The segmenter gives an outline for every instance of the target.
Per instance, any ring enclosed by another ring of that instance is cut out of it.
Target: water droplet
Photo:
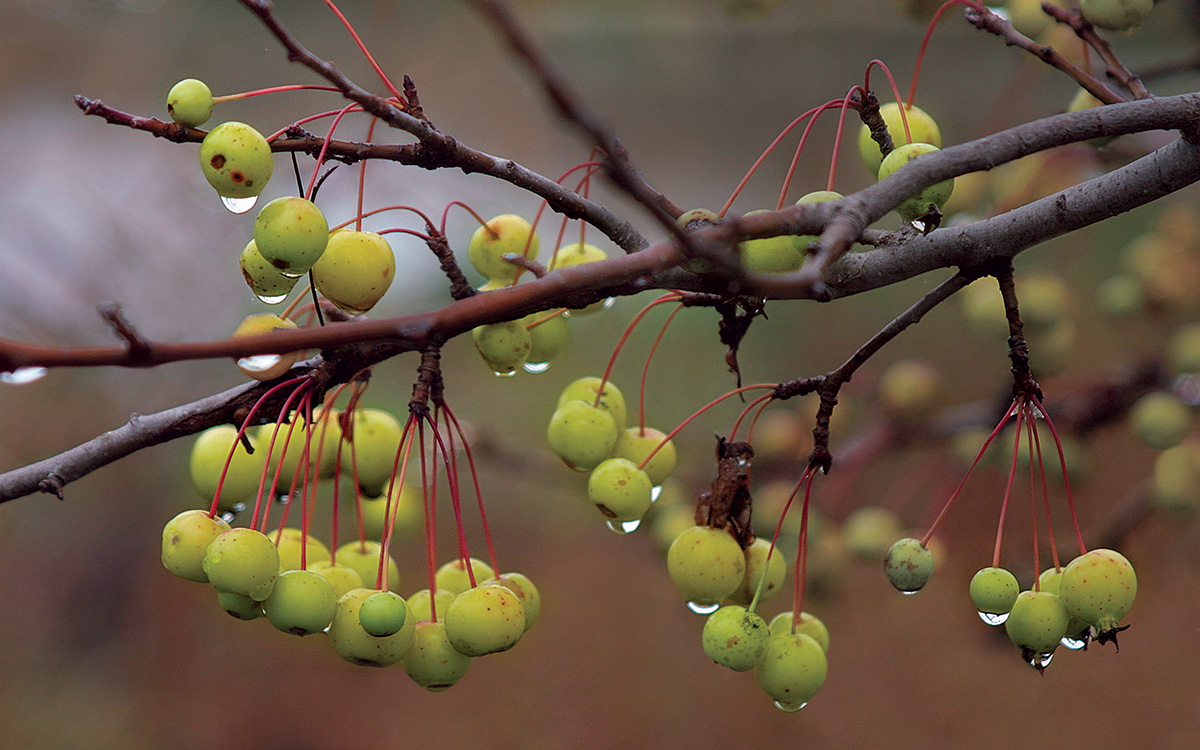
[[[307,272],[298,273],[287,270],[277,269],[281,275],[287,278],[293,279],[297,279],[305,275]]]
[[[45,376],[47,369],[43,367],[23,367],[10,371],[0,372],[0,383],[4,383],[14,385],[22,385],[34,382]]]
[[[662,492],[662,485],[656,485],[651,488],[651,503],[656,503]]]
[[[539,374],[547,371],[550,367],[551,363],[547,362],[535,363],[526,362],[523,366],[523,369],[527,372],[534,374]]]
[[[232,524],[236,518],[236,514],[231,511],[224,511],[220,516],[221,520],[228,524]]]
[[[612,308],[615,303],[615,297],[608,297],[603,301],[602,305],[602,309],[606,310]]]
[[[711,614],[721,607],[719,603],[707,604],[702,604],[692,601],[687,602],[687,607],[693,612],[700,615],[706,615]]]
[[[288,294],[286,294],[268,296],[255,294],[256,299],[260,302],[270,305],[278,304],[287,299]]]
[[[807,702],[798,703],[776,700],[774,702],[774,706],[779,709],[786,712],[796,712],[804,708],[807,704]]]
[[[263,372],[268,370],[277,365],[281,360],[281,356],[277,354],[264,354],[260,355],[255,355],[237,360],[237,366],[243,370],[251,372]]]
[[[290,496],[286,494],[280,494],[275,500],[278,504],[283,505],[288,505],[290,501]]]
[[[234,198],[222,196],[221,201],[226,209],[235,214],[242,214],[251,210],[255,205],[258,199],[257,195],[244,198]]]
[[[1048,653],[1033,654],[1028,657],[1028,662],[1031,667],[1039,670],[1043,670],[1050,664],[1053,657],[1053,652],[1046,652]]]
[[[907,596],[911,596],[917,594],[919,590],[913,590],[909,591],[901,591],[900,593],[903,595]]]
[[[510,378],[516,376],[516,369],[511,371],[505,372],[494,371],[493,375],[499,378]]]
[[[627,535],[637,530],[641,523],[641,519],[634,519],[636,520],[622,522],[610,521],[606,521],[606,525],[610,530],[619,535]]]
[[[1009,613],[994,613],[978,612],[979,615],[983,622],[991,626],[998,626],[1004,624],[1009,617]]]
[[[1082,639],[1069,636],[1064,636],[1060,642],[1063,647],[1072,650],[1080,650],[1086,647],[1087,643],[1086,639]]]

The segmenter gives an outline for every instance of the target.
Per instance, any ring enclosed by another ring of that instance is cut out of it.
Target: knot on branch
[[[716,456],[717,460],[717,475],[712,482],[710,491],[699,495],[695,515],[695,524],[729,531],[744,549],[754,542],[754,536],[751,524],[752,500],[749,485],[749,471],[754,452],[749,443],[728,441],[721,436],[717,436]]]

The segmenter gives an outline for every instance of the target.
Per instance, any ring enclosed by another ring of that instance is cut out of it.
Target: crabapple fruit
[[[207,511],[196,509],[184,511],[168,521],[163,530],[161,557],[164,568],[182,579],[203,583],[209,582],[203,563],[208,545],[218,536],[231,528],[222,518],[210,516]]]
[[[344,565],[356,571],[366,587],[375,585],[378,578],[382,548],[381,543],[371,540],[364,541],[351,541],[339,547],[333,557],[339,565]],[[396,561],[389,556],[388,563],[388,589],[399,591],[401,580]]]
[[[976,609],[983,615],[991,615],[984,620],[990,624],[1001,624],[1002,620],[999,616],[1008,616],[1020,592],[1019,584],[1015,576],[1006,569],[998,567],[985,567],[975,573],[969,585],[969,594]]]
[[[360,588],[344,594],[338,601],[337,609],[328,631],[331,643],[335,651],[341,658],[360,666],[387,667],[400,662],[409,652],[415,640],[415,618],[406,615],[403,627],[392,635],[381,637],[374,636],[365,631],[361,625],[359,613],[364,601],[376,593],[374,589]]]
[[[735,592],[742,583],[746,568],[746,555],[736,540],[729,531],[703,526],[692,526],[677,536],[668,551],[667,560],[668,573],[678,592],[686,602],[701,606],[717,604]]]
[[[749,605],[758,591],[761,581],[761,593],[758,601],[766,601],[778,593],[782,586],[787,572],[786,563],[782,552],[776,548],[772,554],[770,541],[764,538],[758,538],[745,549],[746,569],[743,580],[737,589],[728,597],[736,604]]]
[[[354,409],[350,433],[354,444],[352,453],[356,471],[355,478],[365,493],[372,497],[382,495],[391,477],[396,455],[403,435],[403,429],[396,417],[381,408]],[[343,448],[344,455],[348,448]]]
[[[911,137],[906,137],[899,103],[890,102],[880,106],[880,114],[885,122],[895,148],[910,143],[925,143],[940,147],[942,143],[940,130],[936,122],[927,112],[916,106],[905,106],[905,112]],[[883,158],[879,146],[871,137],[870,130],[864,123],[859,130],[858,143],[860,155],[864,164],[872,174],[878,174]]]
[[[1060,597],[1052,592],[1027,590],[1019,594],[1004,625],[1009,638],[1026,653],[1043,654],[1052,652],[1060,643],[1062,638],[1066,635],[1070,617]]]
[[[178,82],[169,90],[166,101],[167,110],[173,121],[189,127],[199,127],[210,119],[214,106],[213,97],[210,88],[202,81],[189,77]]]
[[[439,595],[444,591],[457,595],[495,576],[493,568],[483,561],[474,557],[469,558],[470,572],[468,574],[467,565],[460,559],[454,559],[440,566],[435,573],[435,581]]]
[[[946,203],[953,191],[954,180],[951,178],[924,188],[915,196],[907,199],[894,208],[906,221],[915,221],[935,209],[939,210]],[[878,180],[882,181],[896,172],[912,161],[924,155],[938,151],[938,147],[925,143],[915,142],[898,147],[885,157],[879,168]]]
[[[203,562],[203,568],[210,582],[216,590],[245,595],[256,601],[263,601],[269,596],[279,572],[279,555],[275,545],[264,533],[248,528],[234,528],[219,535],[209,544]]]
[[[256,218],[254,226],[254,241],[261,256],[285,274],[299,276],[309,271],[323,254],[330,239],[328,224],[321,210],[309,200],[293,196],[285,196],[273,200],[263,206]]]
[[[273,157],[270,145],[259,132],[249,125],[238,122],[225,122],[213,128],[204,138],[199,149],[199,159],[205,178],[221,197],[228,198],[248,198],[258,196],[266,186],[273,172]]]
[[[677,454],[673,441],[666,440],[666,436],[662,431],[652,428],[643,428],[632,426],[619,433],[617,441],[612,450],[614,456],[627,459],[637,466],[661,444],[663,444],[646,464],[643,470],[649,478],[652,485],[659,486],[673,473],[677,462]]]
[[[507,650],[513,647],[525,631],[525,615],[519,597],[508,588],[497,585],[481,585],[467,590],[457,595],[448,607],[444,618],[446,637],[455,650],[466,656],[476,657]]]
[[[600,391],[601,378],[596,376],[585,376],[570,383],[560,394],[557,404],[558,408],[573,400],[581,400],[591,403],[597,403],[597,395]],[[625,400],[622,393],[610,379],[604,382],[603,393],[598,402],[598,406],[610,414],[618,430],[624,430],[626,423],[627,410]]]
[[[755,679],[769,697],[783,706],[799,706],[808,702],[824,683],[828,667],[825,652],[815,639],[802,633],[772,634],[768,639],[762,662],[754,668]]]
[[[1080,0],[1079,6],[1080,12],[1086,20],[1098,27],[1109,30],[1131,33],[1141,26],[1154,8],[1154,0]]]
[[[884,557],[884,570],[889,580],[896,589],[905,593],[913,593],[923,588],[933,574],[935,565],[933,554],[918,539],[904,538],[893,543]]]
[[[337,599],[339,599],[351,590],[364,587],[364,582],[357,571],[347,566],[326,561],[314,563],[309,566],[309,570],[320,575],[326,579],[333,588]]]
[[[250,240],[240,253],[239,264],[245,281],[255,296],[261,301],[268,304],[276,304],[282,302],[292,290],[297,282],[297,277],[285,275],[261,255],[254,240]]]
[[[1120,621],[1131,609],[1137,594],[1137,578],[1133,567],[1127,558],[1117,551],[1102,548],[1092,550],[1073,559],[1062,571],[1059,594],[1066,609],[1070,614],[1091,625],[1096,629],[1099,641],[1105,640],[1105,634],[1115,632]]]
[[[227,510],[255,496],[260,481],[263,462],[262,453],[257,450],[258,444],[253,435],[246,433],[244,443],[237,440],[238,430],[230,425],[218,425],[201,432],[193,444],[189,461],[189,469],[192,482],[201,498],[211,501],[231,450],[232,454],[221,490],[220,509]],[[256,450],[248,454],[245,444]]]
[[[504,260],[503,255],[523,256],[530,260],[536,260],[539,252],[539,240],[530,223],[522,217],[511,214],[503,214],[493,218],[477,229],[471,237],[468,248],[468,257],[473,267],[488,280],[511,282],[523,268]]]
[[[808,612],[801,612],[800,623],[793,627],[794,615],[793,611],[784,611],[773,617],[769,624],[769,629],[772,635],[794,633],[807,635],[815,640],[824,652],[828,652],[830,644],[830,638],[827,626],[817,617]]]
[[[340,309],[351,315],[362,315],[374,307],[389,289],[395,275],[395,258],[392,248],[385,238],[374,232],[341,229],[330,234],[324,251],[312,266],[313,282],[318,292]]]
[[[526,362],[532,347],[532,337],[522,320],[516,320],[480,326],[473,329],[472,336],[476,349],[492,372],[501,375],[512,374]]]
[[[291,569],[280,573],[270,594],[262,603],[263,610],[270,622],[281,631],[301,636],[324,631],[332,620],[337,608],[337,601],[333,587],[323,576],[307,570]]]
[[[430,692],[440,692],[449,688],[465,675],[471,665],[471,657],[462,654],[452,646],[446,635],[446,624],[441,621],[421,621],[416,624],[414,642],[409,652],[403,661],[403,669],[413,681]]]
[[[527,576],[518,572],[509,572],[487,580],[482,583],[500,585],[514,592],[520,600],[525,614],[525,630],[528,631],[540,616],[541,606],[541,596],[539,590]]]
[[[615,424],[611,412],[588,401],[573,400],[561,404],[551,417],[547,429],[547,440],[551,450],[571,468],[580,471],[590,471],[611,455],[618,438],[618,428]]]
[[[735,671],[746,671],[760,664],[765,654],[770,632],[766,622],[762,617],[740,605],[728,605],[722,607],[708,617],[702,631],[702,646],[706,654],[717,663]]]
[[[305,568],[320,562],[329,562],[331,555],[325,544],[311,534],[305,535],[300,528],[286,527],[279,530],[276,542],[280,560],[280,572],[301,569],[302,547],[304,551]],[[275,540],[275,534],[271,534],[271,538]]]
[[[362,628],[369,634],[376,637],[385,637],[393,635],[402,628],[409,613],[405,600],[393,591],[377,591],[370,596],[364,599],[359,610],[359,617]]]
[[[628,459],[616,457],[604,460],[590,473],[587,486],[588,498],[606,519],[619,523],[640,519],[652,505],[652,484],[648,475]]]
[[[300,352],[294,351],[281,354],[262,354],[245,357],[236,360],[237,365],[244,375],[255,380],[266,381],[275,379],[286,373],[299,358]],[[296,322],[271,313],[258,313],[247,316],[237,327],[232,334],[233,338],[264,334],[277,329],[297,329]]]

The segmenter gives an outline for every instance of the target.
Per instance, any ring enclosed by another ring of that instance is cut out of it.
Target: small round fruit
[[[624,458],[609,458],[600,463],[590,474],[587,487],[588,498],[606,519],[616,522],[625,522],[640,519],[652,505],[652,483],[646,472],[639,470],[635,464]]]
[[[392,475],[392,471],[403,434],[403,429],[397,418],[380,408],[354,409],[350,433],[354,443],[352,454],[356,464],[354,476],[367,496],[379,496],[383,493]],[[343,451],[344,457],[350,449],[348,445]]]
[[[877,561],[885,555],[891,544],[903,535],[900,520],[894,511],[876,506],[863,506],[852,512],[845,520],[842,527],[844,541],[848,549],[857,557],[864,560]]]
[[[440,566],[435,573],[435,581],[439,595],[444,591],[457,595],[494,577],[495,573],[492,567],[478,558],[469,557],[470,573],[468,573],[466,564],[460,559],[454,559]]]
[[[653,486],[659,486],[673,473],[677,462],[677,453],[673,441],[666,439],[666,434],[657,429],[632,426],[621,432],[613,449],[614,456],[626,459],[639,466],[653,450],[658,449],[646,464],[643,470],[649,478]]]
[[[261,602],[256,601],[245,595],[218,591],[217,598],[219,606],[228,614],[238,619],[248,621],[264,616]]]
[[[703,208],[696,208],[684,212],[676,220],[676,224],[686,232],[692,232],[700,229],[718,224],[723,220],[716,212]],[[694,273],[708,273],[716,270],[716,266],[712,261],[702,258],[686,258],[681,264],[683,268]]]
[[[771,635],[777,635],[797,633],[807,635],[815,640],[824,652],[828,652],[830,644],[830,638],[828,629],[822,620],[808,612],[802,612],[800,623],[793,628],[794,614],[791,610],[777,614],[769,623],[769,628]]]
[[[805,704],[812,698],[824,683],[827,672],[827,663],[825,652],[814,638],[807,635],[786,633],[770,636],[762,662],[754,670],[756,680],[769,697],[782,704],[792,706]]]
[[[395,260],[393,250],[385,238],[375,232],[343,230],[329,234],[327,245],[311,269],[316,290],[340,309],[351,315],[361,315],[373,308],[389,289],[395,275]]]
[[[255,496],[261,477],[263,456],[253,435],[247,433],[246,441],[254,452],[248,453],[243,443],[237,440],[238,430],[230,425],[219,425],[208,429],[198,435],[192,446],[189,463],[189,470],[193,484],[201,498],[211,502],[227,459],[230,463],[221,490],[220,509],[227,510]]]
[[[1200,466],[1197,462],[1196,450],[1194,446],[1185,443],[1162,451],[1156,459],[1151,479],[1150,501],[1157,508],[1172,512],[1190,511],[1200,505]]]
[[[210,88],[203,82],[197,79],[189,78],[178,82],[169,90],[166,101],[167,110],[173,121],[189,127],[199,127],[209,120],[213,111],[214,103]]]
[[[1067,612],[1096,628],[1098,640],[1104,642],[1106,633],[1110,634],[1116,631],[1119,623],[1132,607],[1137,594],[1137,578],[1132,564],[1120,552],[1104,548],[1092,550],[1075,558],[1063,569],[1060,585],[1060,596]]]
[[[300,352],[294,351],[282,354],[263,354],[247,356],[236,360],[237,366],[245,376],[261,381],[272,380],[281,376],[289,370],[299,358]],[[232,333],[233,338],[265,334],[278,329],[297,329],[297,324],[293,321],[271,313],[259,313],[247,316]]]
[[[453,592],[439,588],[431,602],[430,590],[426,588],[417,591],[408,597],[407,602],[409,611],[418,623],[435,620],[434,613],[439,622],[444,619],[445,612],[451,602],[458,592]]]
[[[1146,445],[1157,450],[1165,450],[1178,444],[1191,428],[1193,420],[1192,409],[1172,393],[1159,391],[1145,394],[1138,399],[1131,408],[1129,418],[1133,431]]]
[[[268,183],[273,171],[273,158],[270,145],[260,133],[249,125],[238,122],[226,122],[215,127],[204,137],[199,150],[199,160],[205,177],[218,194],[227,198],[247,198],[259,195]]]
[[[532,336],[522,321],[518,320],[480,326],[473,329],[472,336],[476,349],[492,372],[506,375],[514,372],[526,362],[532,347]]]
[[[284,301],[297,282],[297,277],[285,275],[258,252],[255,242],[251,240],[244,248],[240,256],[239,261],[244,280],[258,299],[267,304],[277,304]]]
[[[548,311],[529,315],[521,320],[530,334],[530,349],[526,359],[527,366],[542,365],[552,362],[569,346],[572,339],[570,323],[566,315],[561,312],[557,314]]]
[[[940,147],[942,143],[940,130],[934,119],[923,110],[915,106],[905,108],[911,139],[906,136],[899,103],[891,102],[880,106],[880,113],[886,125],[895,148],[911,142],[932,144]],[[858,138],[859,151],[864,164],[872,174],[877,174],[883,158],[879,146],[871,137],[870,129],[865,124],[860,127]]]
[[[468,246],[468,257],[473,267],[490,281],[512,281],[523,268],[502,259],[504,255],[523,256],[530,260],[536,260],[539,252],[539,240],[530,223],[522,217],[511,214],[503,214],[492,219],[475,231]]]
[[[735,671],[746,671],[759,665],[765,654],[770,632],[766,622],[762,617],[740,605],[728,605],[722,607],[708,617],[702,630],[702,646],[706,654],[717,663]]]
[[[263,611],[272,624],[281,631],[301,636],[324,631],[333,619],[337,606],[334,589],[322,575],[306,570],[286,570],[279,575],[269,597],[262,602]]]
[[[309,570],[320,575],[326,579],[333,588],[336,598],[340,600],[342,596],[352,590],[364,587],[364,583],[358,572],[348,566],[326,562],[318,562],[310,566]]]
[[[608,259],[608,254],[603,250],[595,246],[584,243],[575,243],[561,247],[555,252],[549,270],[552,271],[586,263],[598,262]],[[599,301],[578,309],[573,309],[571,314],[584,315],[600,311],[605,308],[605,301]]]
[[[897,541],[891,545],[884,559],[884,570],[889,580],[896,589],[905,593],[913,593],[923,588],[933,574],[935,565],[932,553],[918,539],[904,538]]]
[[[504,586],[517,595],[523,607],[525,615],[525,630],[528,631],[540,616],[541,606],[541,594],[531,580],[523,574],[516,572],[510,572],[484,581],[485,584],[494,584]]]
[[[441,692],[452,686],[465,675],[471,665],[471,658],[462,654],[451,645],[446,635],[445,622],[437,622],[423,621],[416,624],[414,644],[403,662],[403,668],[412,680],[430,692]]]
[[[590,403],[597,403],[596,397],[600,390],[601,377],[587,376],[578,379],[569,384],[561,393],[556,406],[561,407],[569,401],[580,400]],[[610,414],[618,430],[623,430],[627,422],[626,418],[627,414],[626,403],[622,393],[612,381],[608,380],[604,382],[603,394],[598,402],[599,407]]]
[[[364,631],[375,637],[385,637],[393,635],[402,629],[409,613],[405,600],[396,593],[389,591],[377,591],[363,601],[359,611],[360,623]]]
[[[279,554],[281,572],[306,568],[320,562],[329,562],[331,555],[325,544],[311,534],[305,535],[301,529],[290,527],[285,527],[276,532],[269,535],[276,543]]]
[[[1025,652],[1033,654],[1045,654],[1053,651],[1065,635],[1070,617],[1059,596],[1050,592],[1026,590],[1019,594],[1004,625],[1011,640]]]
[[[907,221],[915,221],[935,209],[939,210],[949,198],[953,190],[954,180],[951,178],[923,188],[917,195],[902,202],[894,209]],[[895,149],[885,157],[879,168],[878,179],[882,181],[912,161],[924,155],[938,151],[938,147],[925,143],[918,143],[905,144]]]
[[[182,579],[204,583],[209,581],[202,564],[209,544],[219,535],[230,529],[230,525],[220,518],[210,516],[207,511],[197,509],[184,511],[168,521],[163,530],[161,556],[164,568]]]
[[[517,595],[506,587],[495,585],[482,585],[467,590],[456,596],[447,609],[444,620],[447,638],[454,649],[465,656],[476,657],[507,650],[513,647],[525,631],[525,617],[523,608]]]
[[[219,535],[208,546],[203,563],[203,568],[210,582],[216,590],[245,595],[256,601],[263,601],[270,595],[279,571],[279,556],[275,544],[263,533],[247,528],[234,528]]]
[[[328,224],[323,214],[317,206],[306,199],[293,196],[285,196],[271,201],[260,210],[254,224],[254,240],[260,255],[285,274],[299,276],[309,271],[323,254],[330,239]]]
[[[348,542],[337,549],[333,557],[339,565],[344,565],[356,571],[366,586],[373,586],[377,584],[382,547],[379,542],[368,540]],[[388,557],[388,589],[396,591],[400,589],[401,579],[395,560]]]
[[[610,412],[587,401],[574,400],[560,405],[551,417],[547,429],[547,440],[551,449],[567,466],[578,471],[590,471],[611,455],[618,438],[618,429]]]
[[[1015,576],[1006,569],[998,567],[985,567],[975,573],[969,585],[969,594],[977,610],[986,615],[1005,615],[1010,612],[1020,592],[1019,584]]]
[[[744,240],[739,245],[741,263],[747,271],[759,273],[786,273],[796,270],[803,264],[807,251],[807,243],[801,247],[798,241],[799,237],[792,235],[780,235],[773,237]],[[764,211],[748,211],[747,216]]]
[[[1154,8],[1154,0],[1080,0],[1079,8],[1083,17],[1097,27],[1115,31],[1131,33],[1141,26]]]
[[[382,637],[372,636],[361,627],[359,613],[362,603],[377,591],[367,588],[360,588],[348,592],[339,599],[337,609],[328,631],[334,650],[341,658],[361,666],[386,667],[401,662],[409,652],[415,640],[415,618],[406,615],[404,626],[393,635]]]
[[[693,526],[677,536],[668,551],[667,560],[668,573],[678,592],[686,602],[704,606],[720,603],[738,589],[745,576],[746,561],[744,552],[734,537],[728,531],[702,526]]]
[[[845,197],[840,193],[829,190],[820,190],[807,193],[796,201],[796,205],[819,203],[839,200]],[[795,237],[795,244],[806,256],[809,251],[808,249],[811,244],[818,241],[819,237],[815,235],[799,235]]]
[[[424,514],[422,489],[411,481],[407,481],[398,491],[393,489],[393,500],[391,510],[393,517],[392,538],[410,540],[415,539],[424,533]],[[376,498],[364,498],[361,502],[362,515],[365,533],[368,538],[382,539],[386,525],[385,512],[389,509],[386,494]]]
[[[764,538],[758,538],[745,550],[746,570],[742,583],[729,597],[736,604],[749,605],[758,591],[761,581],[761,592],[758,596],[760,602],[766,601],[779,592],[786,576],[787,568],[782,551],[776,548],[772,554],[770,541]]]
[[[301,420],[293,426],[289,421],[281,424],[269,423],[258,426],[255,435],[268,466],[268,482],[275,474],[275,492],[281,494],[287,493],[293,479],[296,475],[304,458],[304,448],[306,437],[305,423]],[[310,447],[309,454],[310,463],[317,460]]]

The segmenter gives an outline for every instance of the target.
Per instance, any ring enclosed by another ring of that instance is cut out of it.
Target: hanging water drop
[[[662,492],[662,485],[656,485],[651,488],[651,503],[656,503]]]
[[[547,371],[550,367],[550,362],[533,363],[527,362],[522,365],[524,370],[532,374],[539,374]]]
[[[1026,658],[1030,666],[1042,672],[1050,663],[1053,657],[1053,652],[1045,653],[1027,653]]]
[[[611,520],[606,521],[606,525],[610,530],[619,535],[627,535],[637,530],[641,523],[641,519],[636,519],[631,521],[620,522]]]
[[[774,701],[774,706],[779,709],[786,712],[796,712],[804,708],[807,704],[807,702],[798,703],[781,701],[781,700]]]
[[[983,622],[991,626],[998,626],[1004,624],[1008,618],[1010,613],[996,613],[978,612],[979,615]]]
[[[495,377],[502,378],[509,378],[513,377],[517,374],[516,370],[506,372],[494,371],[493,374]]]
[[[615,297],[608,297],[603,301],[602,305],[602,309],[606,310],[612,308],[615,303]]]
[[[693,613],[701,615],[708,615],[713,613],[720,607],[720,603],[704,604],[692,601],[687,602],[687,606]]]
[[[228,524],[232,524],[236,518],[236,514],[231,511],[226,511],[220,514],[220,519]]]
[[[258,355],[254,355],[237,360],[237,366],[241,369],[248,372],[263,372],[268,370],[277,365],[282,359],[281,355],[275,354],[262,354]]]
[[[905,596],[911,596],[917,594],[919,590],[906,590],[904,591],[900,591],[901,594]]]
[[[10,371],[0,372],[0,383],[4,383],[14,385],[22,385],[34,382],[45,376],[47,369],[43,367],[23,367]]]
[[[232,213],[237,214],[243,214],[251,210],[255,205],[258,199],[257,195],[244,198],[234,198],[222,196],[221,201],[225,208]]]
[[[1078,638],[1071,636],[1064,636],[1060,642],[1063,647],[1072,650],[1080,650],[1086,648],[1087,644],[1087,638]]]
[[[255,298],[260,302],[265,304],[272,305],[278,304],[287,299],[288,295],[287,293],[279,295],[272,295],[268,296],[255,294]]]

